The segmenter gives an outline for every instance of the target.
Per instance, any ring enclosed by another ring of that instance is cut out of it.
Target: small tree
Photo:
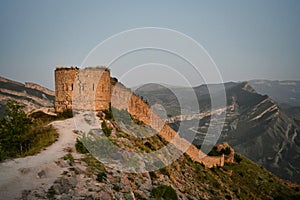
[[[4,117],[0,121],[0,160],[6,157],[13,157],[16,153],[21,154],[29,149],[30,141],[31,139],[29,129],[30,131],[30,126],[31,120],[27,117],[25,112],[23,111],[24,106],[19,104],[18,102],[13,100],[9,100],[6,104],[6,108],[4,113]]]
[[[107,138],[108,137],[112,134],[111,133],[112,130],[109,126],[108,128],[104,119],[101,125],[102,130]]]
[[[151,192],[151,196],[155,198],[156,199],[174,200],[178,200],[178,197],[175,190],[170,186],[164,185],[159,185],[158,187],[154,188]]]

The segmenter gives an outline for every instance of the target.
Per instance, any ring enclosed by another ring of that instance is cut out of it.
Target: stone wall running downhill
[[[168,142],[176,146],[176,148],[185,153],[194,161],[204,164],[206,167],[210,168],[218,166],[224,166],[225,159],[224,155],[220,156],[208,156],[199,150],[199,149],[183,138],[182,138],[165,122],[156,114],[151,110],[150,106],[141,99],[141,98],[134,94],[128,89],[122,85],[118,84],[112,87],[112,106],[118,109],[125,109],[135,118],[150,126],[155,129],[162,138]]]
[[[152,111],[149,105],[143,101],[140,97],[132,93],[131,90],[116,81],[111,82],[110,71],[106,68],[87,68],[83,69],[73,68],[57,68],[55,71],[55,85],[56,93],[55,108],[57,112],[61,112],[67,109],[92,110],[99,110],[108,109],[110,103],[114,107],[120,110],[127,110],[135,118],[156,130],[161,137],[168,142],[173,144],[178,149],[182,152],[185,152],[192,160],[203,164],[207,167],[223,166],[225,161],[233,162],[232,158],[225,158],[224,155],[220,156],[208,156],[201,151],[185,139],[180,137],[168,124],[167,122],[162,120],[159,115]]]

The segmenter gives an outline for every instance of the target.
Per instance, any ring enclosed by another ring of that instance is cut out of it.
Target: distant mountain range
[[[291,98],[284,98],[277,93],[277,97],[283,101],[280,103],[285,103],[285,107],[283,108],[268,96],[257,93],[248,82],[238,83],[234,83],[230,82],[225,84],[227,98],[226,119],[224,127],[219,142],[227,141],[237,152],[241,153],[274,173],[280,177],[295,182],[300,182],[300,136],[299,121],[296,120],[300,113],[294,106],[298,104],[293,104],[293,110],[285,100]],[[161,104],[166,111],[173,129],[177,130],[182,121],[191,126],[199,121],[199,127],[188,127],[184,128],[185,131],[180,133],[183,137],[187,136],[193,132],[197,132],[196,137],[193,143],[200,147],[208,128],[211,116],[210,107],[210,96],[206,85],[199,86],[191,89],[178,87],[171,90],[163,86],[155,84],[148,84],[134,91],[148,101],[150,105],[157,103]],[[202,114],[189,116],[180,115],[180,108],[178,100],[174,93],[179,94],[187,104],[183,106],[183,110],[187,109],[194,110],[192,101],[189,105],[189,100],[192,92],[196,94],[200,108]],[[277,84],[280,88],[279,92],[287,86],[288,94],[296,93],[292,91],[299,91],[297,87],[298,85],[291,82],[285,82],[285,85]],[[293,102],[297,102],[298,98],[294,96]],[[293,89],[287,84],[293,84]],[[268,88],[264,87],[261,84],[261,88]],[[255,81],[256,85],[259,82]]]
[[[288,104],[291,106],[300,106],[300,81],[279,81],[259,80],[253,80],[249,81],[249,83],[258,93],[262,94],[266,94],[271,98],[280,104]]]

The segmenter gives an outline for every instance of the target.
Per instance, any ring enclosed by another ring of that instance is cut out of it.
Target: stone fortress
[[[110,104],[111,96],[110,71],[104,67],[100,67],[80,69],[76,67],[66,68],[62,67],[60,68],[56,68],[55,73],[55,108],[56,112],[62,112],[68,109],[90,110],[94,110],[98,111],[108,109]]]
[[[194,161],[204,164],[206,167],[211,168],[217,166],[222,166],[226,163],[230,163],[234,162],[234,151],[231,147],[232,153],[228,156],[207,156],[196,147],[186,140],[182,138],[164,121],[155,113],[151,110],[150,106],[146,103],[138,96],[131,92],[132,91],[119,83],[118,84],[116,79],[110,77],[110,70],[105,67],[90,67],[82,69],[75,67],[61,67],[55,69],[55,108],[56,112],[62,112],[69,109],[82,110],[88,110],[101,111],[109,108],[110,104],[114,107],[120,110],[125,109],[136,119],[152,127],[162,138],[176,146],[176,148],[185,153]]]

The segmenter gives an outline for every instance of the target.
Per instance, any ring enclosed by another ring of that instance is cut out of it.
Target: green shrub
[[[240,163],[242,161],[242,157],[238,154],[237,155],[235,152],[234,157],[235,162]]]
[[[58,135],[55,129],[51,126],[46,126],[45,123],[38,119],[34,119],[33,117],[27,117],[27,116],[23,109],[25,107],[17,102],[18,101],[9,100],[6,103],[4,115],[0,120],[0,161],[7,158],[12,158],[21,157],[37,153],[42,149],[51,144],[57,140]],[[37,115],[42,114],[38,113]]]
[[[29,115],[29,117],[33,119],[34,120],[39,120],[44,123],[46,122],[50,122],[56,120],[57,118],[57,116],[50,115],[45,113],[42,111],[39,111],[35,112]]]
[[[150,171],[149,174],[151,178],[152,179],[156,179],[157,177],[155,173],[156,172]]]
[[[84,154],[89,153],[89,152],[84,145],[79,139],[76,139],[75,147],[77,152],[80,153]]]
[[[232,152],[231,151],[230,147],[227,147],[220,150],[222,151],[217,151],[217,147],[215,146],[214,146],[211,151],[210,151],[208,155],[211,156],[219,156],[224,155],[222,154],[228,155]]]
[[[107,126],[105,121],[104,119],[101,125],[102,130],[106,137],[109,137],[111,134],[112,129],[108,127]]]
[[[113,120],[113,116],[111,106],[111,104],[109,104],[109,109],[104,110],[102,111],[105,115],[105,119],[109,120]]]
[[[155,188],[151,191],[151,196],[155,198],[156,199],[173,200],[178,200],[178,197],[175,190],[170,186],[162,185],[159,186]]]
[[[222,155],[223,154],[228,155],[232,152],[231,151],[230,147],[225,147],[227,148],[224,148],[220,151]]]
[[[166,167],[161,168],[159,169],[160,173],[165,175],[170,176],[169,172]]]
[[[90,154],[86,154],[84,158],[80,159],[83,161],[91,168],[94,170],[98,171],[102,171],[105,172],[105,168],[104,165],[91,155]]]
[[[131,194],[132,193],[125,193],[124,196],[125,200],[133,200],[133,198]]]
[[[47,194],[47,198],[50,199],[54,199],[56,193],[52,185],[48,190]]]
[[[153,144],[151,144],[151,143],[147,141],[147,142],[144,143],[144,145],[153,151],[157,149],[151,145]]]
[[[69,160],[70,162],[71,167],[74,163],[74,158],[71,153],[66,154],[63,158],[65,160]]]
[[[144,197],[139,193],[135,191],[134,193],[134,197],[135,195],[136,199],[141,200],[146,200],[148,199]]]
[[[96,180],[99,182],[103,182],[107,177],[105,172],[103,171],[99,171],[101,172],[98,172]]]
[[[113,184],[113,189],[116,191],[120,191],[121,189],[122,188],[118,185],[117,184]]]
[[[73,110],[72,109],[68,109],[62,112],[63,113],[58,113],[57,117],[60,119],[66,119],[74,117],[73,116]]]

